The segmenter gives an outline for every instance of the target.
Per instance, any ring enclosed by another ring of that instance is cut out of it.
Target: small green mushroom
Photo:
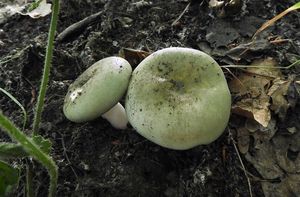
[[[177,48],[173,47],[157,51],[146,58],[139,64],[132,74],[126,96],[125,107],[130,124],[143,136],[156,144],[172,149],[182,150],[189,149],[198,145],[209,144],[218,138],[223,132],[229,120],[231,105],[231,97],[227,83],[223,73],[216,61],[208,55],[198,50],[186,48]]]
[[[127,89],[132,70],[131,66],[125,59],[118,57],[108,57],[96,62],[77,78],[70,86],[64,102],[63,112],[68,119],[74,122],[84,122],[92,120],[102,115],[106,119],[117,129],[125,129],[128,121],[123,106],[118,102],[126,91]]]

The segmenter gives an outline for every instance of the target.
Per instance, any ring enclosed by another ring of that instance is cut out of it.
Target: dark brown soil
[[[201,146],[185,151],[176,151],[163,148],[150,142],[142,137],[132,129],[121,131],[113,129],[108,122],[100,118],[91,122],[80,124],[72,123],[65,118],[62,112],[63,99],[71,82],[93,63],[102,58],[118,54],[121,48],[139,49],[152,52],[165,47],[177,46],[195,48],[209,53],[221,64],[247,64],[253,60],[265,57],[273,57],[282,65],[289,65],[292,57],[300,57],[300,14],[296,12],[291,13],[263,32],[260,37],[280,36],[291,41],[283,44],[267,44],[249,51],[237,59],[236,53],[226,53],[233,47],[250,41],[252,36],[262,23],[294,4],[297,0],[243,0],[240,8],[226,8],[224,17],[220,17],[221,11],[208,8],[208,1],[192,0],[189,8],[175,25],[171,25],[182,12],[189,2],[185,0],[158,1],[112,0],[70,0],[61,2],[61,10],[58,25],[58,34],[74,23],[104,9],[102,16],[87,27],[69,36],[65,40],[56,42],[53,63],[40,132],[39,133],[53,142],[52,155],[59,168],[59,182],[57,196],[189,196],[249,196],[248,183],[227,129],[218,140],[207,146]],[[18,53],[16,57],[7,62],[0,64],[0,86],[16,97],[25,107],[29,114],[29,122],[31,123],[42,71],[50,16],[34,19],[27,16],[14,15],[0,25],[0,61]],[[35,187],[37,196],[46,196],[49,181],[46,171],[38,163],[33,162],[35,173]],[[22,113],[10,99],[1,94],[0,101],[0,109],[18,125],[22,125]],[[251,179],[253,196],[264,196],[259,180]],[[14,196],[24,196],[24,177],[23,175]],[[243,158],[247,170],[255,176],[261,177],[254,167]],[[229,124],[229,128],[240,123],[243,119],[233,115]],[[294,68],[285,72],[299,74],[300,68]],[[9,141],[5,134],[0,132],[1,141]],[[280,128],[291,127],[295,122],[288,125],[281,123]],[[26,126],[26,132],[30,132],[31,124]],[[289,111],[287,119],[294,114],[294,111]],[[25,161],[17,161],[20,166]],[[228,74],[228,80],[232,77]]]

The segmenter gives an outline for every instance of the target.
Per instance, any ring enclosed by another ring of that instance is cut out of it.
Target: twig
[[[244,86],[244,85],[241,81],[235,74],[230,71],[230,69],[225,67],[225,68],[229,73],[230,74],[241,84],[241,86],[245,87]]]
[[[172,22],[171,26],[175,26],[185,13],[189,8],[189,7],[191,3],[192,2],[189,2],[181,14]]]
[[[244,65],[222,65],[219,67],[226,68],[261,68],[276,69],[289,69],[294,66],[298,64],[300,64],[300,59],[285,67],[281,66],[274,67],[266,66],[260,66]]]
[[[275,40],[271,40],[270,43],[273,44],[279,44],[285,42],[291,42],[291,40],[290,39],[286,39],[276,38]]]
[[[101,11],[99,12],[98,12],[85,18],[82,20],[73,24],[68,27],[57,36],[57,41],[64,41],[65,39],[73,34],[82,30],[88,26],[92,23],[96,21],[103,13],[105,11]]]
[[[252,181],[262,182],[266,182],[271,180],[269,180],[263,179],[259,177],[256,176],[248,171],[245,172],[250,176]],[[244,170],[241,166],[237,166],[240,168],[238,169]]]
[[[240,162],[246,178],[247,180],[249,191],[249,193],[250,197],[253,197],[251,184],[250,179],[247,173],[247,171],[244,165],[238,150],[234,140],[232,136],[232,132],[231,134],[230,129],[229,130],[230,138],[234,147],[235,150],[237,154],[238,158]]]
[[[72,168],[72,164],[68,156],[66,146],[65,148],[65,144],[63,136],[60,132],[58,132],[61,136],[61,140],[63,151],[64,156],[65,156],[67,161],[70,165],[70,167],[74,174],[77,180],[78,180],[78,176],[73,167]]]

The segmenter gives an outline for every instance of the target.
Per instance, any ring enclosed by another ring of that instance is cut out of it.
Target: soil
[[[81,124],[72,123],[65,118],[62,111],[63,101],[69,85],[87,68],[95,62],[105,57],[117,55],[123,47],[151,52],[164,48],[178,46],[199,49],[213,56],[220,65],[231,64],[248,64],[254,60],[269,57],[275,58],[281,66],[286,66],[293,62],[293,58],[300,58],[300,12],[292,12],[260,34],[259,38],[264,39],[279,36],[287,41],[277,44],[266,42],[251,48],[241,55],[243,49],[231,50],[235,47],[250,42],[253,34],[263,23],[297,2],[296,0],[240,0],[240,6],[226,6],[221,9],[213,9],[208,6],[208,0],[178,0],[162,1],[156,0],[148,1],[126,0],[68,0],[61,3],[57,34],[61,33],[69,26],[99,11],[104,11],[94,22],[61,40],[55,42],[55,46],[52,69],[44,108],[40,134],[52,141],[52,155],[59,168],[59,175],[57,196],[195,196],[250,196],[248,183],[232,139],[236,140],[234,129],[236,125],[242,124],[246,119],[236,115],[232,115],[228,128],[220,138],[211,144],[184,151],[177,151],[163,148],[145,139],[131,128],[124,130],[117,130],[111,127],[109,123],[100,118],[93,121]],[[25,132],[30,133],[34,109],[42,72],[50,15],[36,19],[20,15],[14,15],[0,22],[0,82],[0,86],[16,97],[26,109],[29,115],[29,121]],[[34,178],[36,196],[46,196],[49,182],[47,172],[38,163],[31,161],[35,171]],[[22,113],[10,99],[1,95],[0,100],[0,109],[21,128],[22,122]],[[262,177],[253,165],[241,155],[250,178],[253,196],[268,196],[263,191],[260,180],[252,177]],[[296,107],[288,111],[285,121],[278,123],[279,130],[294,127],[299,130],[299,101],[296,100]],[[25,178],[23,172],[20,182],[13,196],[24,196],[24,184]],[[299,66],[284,71],[286,75],[299,75],[300,71]],[[1,131],[1,141],[9,141],[8,137]],[[14,160],[20,166],[25,165],[25,160]],[[187,11],[175,22],[190,2]],[[228,80],[233,77],[224,69]],[[133,62],[133,68],[137,66],[138,61]],[[292,194],[286,196],[298,196]]]

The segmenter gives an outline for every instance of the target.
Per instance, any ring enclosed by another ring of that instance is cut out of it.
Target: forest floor
[[[51,154],[59,167],[58,196],[166,196],[170,197],[223,196],[300,196],[300,123],[299,80],[300,66],[296,65],[289,69],[282,69],[276,72],[256,69],[249,70],[234,68],[223,68],[231,90],[233,103],[231,117],[227,128],[222,136],[213,143],[184,151],[177,151],[163,148],[145,139],[131,128],[124,130],[116,130],[106,121],[100,118],[83,124],[73,123],[66,119],[62,111],[63,101],[69,85],[86,69],[95,62],[105,57],[123,54],[134,69],[142,59],[140,51],[153,52],[166,47],[187,47],[197,49],[208,53],[221,65],[248,65],[254,62],[266,62],[272,66],[287,66],[300,59],[300,13],[296,11],[288,14],[274,25],[259,34],[256,40],[252,39],[253,34],[265,22],[294,4],[297,0],[247,0],[235,1],[238,5],[226,5],[220,8],[210,8],[207,0],[173,0],[167,1],[149,0],[62,0],[55,45],[53,63],[41,126],[40,134],[51,140],[53,144]],[[26,109],[29,115],[29,122],[33,121],[33,113],[43,68],[44,57],[50,19],[50,15],[35,19],[25,16],[14,14],[0,16],[0,87],[14,95]],[[34,185],[37,196],[46,196],[49,182],[47,172],[37,162],[31,161],[34,168]],[[22,125],[22,111],[8,98],[1,93],[0,100],[0,110],[18,125]],[[67,27],[100,11],[99,16],[91,23],[67,34],[61,34]],[[13,196],[24,196],[24,172]],[[0,141],[10,141],[1,130]],[[25,160],[14,160],[15,165],[24,166]],[[2,1],[0,5],[0,11],[7,5],[11,1]],[[241,87],[235,83],[237,78],[247,85]],[[25,132],[29,133],[32,125],[28,123]]]

